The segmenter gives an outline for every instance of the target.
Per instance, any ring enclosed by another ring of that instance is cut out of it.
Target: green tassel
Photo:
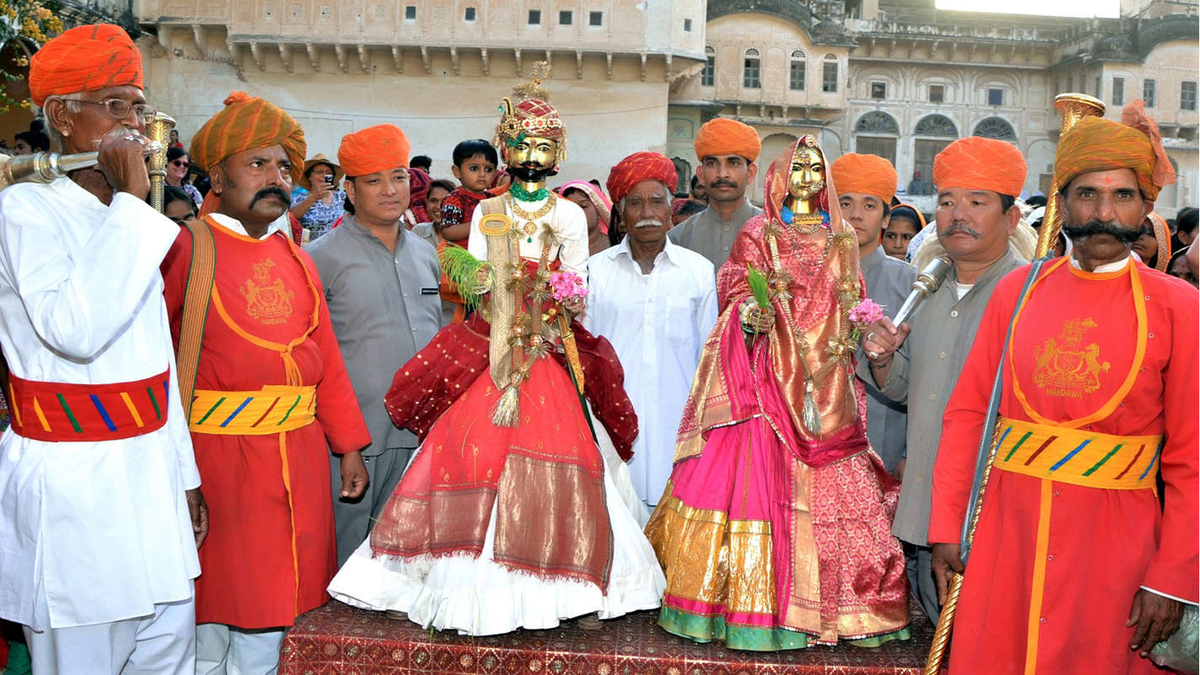
[[[483,268],[487,263],[476,258],[466,249],[456,246],[446,246],[440,253],[441,266],[448,279],[457,286],[457,290],[465,305],[473,310],[477,309],[482,302],[484,293],[477,288],[479,270]]]
[[[770,304],[768,292],[768,286],[767,279],[761,271],[752,266],[748,266],[748,284],[760,308],[766,308]]]

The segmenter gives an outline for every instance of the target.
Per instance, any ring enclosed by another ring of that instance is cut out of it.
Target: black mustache
[[[736,184],[730,181],[722,180],[718,180],[709,184],[708,188],[727,187],[735,188],[738,186]]]
[[[959,232],[967,234],[976,239],[982,238],[982,234],[975,230],[963,224],[953,224],[943,232],[942,232],[940,236],[948,236]]]
[[[1094,219],[1080,226],[1069,226],[1064,224],[1062,229],[1071,240],[1075,241],[1095,235],[1106,234],[1111,236],[1121,243],[1128,244],[1134,243],[1146,230],[1144,225],[1133,228],[1127,228],[1115,222],[1106,222]]]
[[[279,187],[269,187],[261,190],[255,194],[250,203],[249,208],[252,209],[258,201],[270,196],[276,196],[285,203],[290,203],[290,199],[286,193]]]

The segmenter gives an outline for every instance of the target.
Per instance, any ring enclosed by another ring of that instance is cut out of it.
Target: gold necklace
[[[554,194],[550,194],[547,199],[545,204],[535,211],[531,212],[525,211],[518,206],[515,199],[510,196],[508,198],[508,205],[512,210],[515,217],[522,219],[526,221],[519,229],[527,236],[527,242],[531,243],[533,235],[536,233],[538,227],[535,221],[547,215],[555,206],[556,198]]]

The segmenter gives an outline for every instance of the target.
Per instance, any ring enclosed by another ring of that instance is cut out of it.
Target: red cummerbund
[[[118,440],[146,434],[160,429],[166,422],[170,388],[169,369],[141,381],[107,384],[72,384],[29,381],[10,374],[9,400],[13,432],[26,438],[53,442]]]

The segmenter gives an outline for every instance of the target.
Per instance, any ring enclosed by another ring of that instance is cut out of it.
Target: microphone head
[[[918,274],[918,282],[923,282],[929,293],[936,291],[946,279],[949,273],[952,268],[952,264],[947,257],[942,256],[934,259]]]

